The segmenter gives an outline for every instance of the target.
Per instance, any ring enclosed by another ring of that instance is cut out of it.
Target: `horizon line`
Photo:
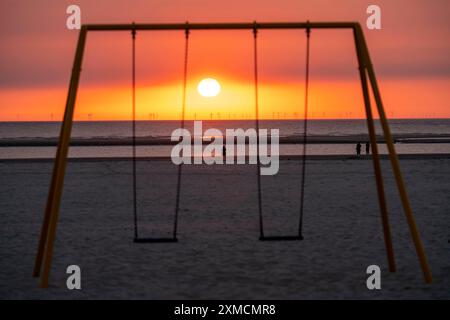
[[[387,120],[450,120],[450,117],[388,117]],[[0,120],[0,123],[6,123],[47,122],[62,123],[64,120]],[[255,121],[255,118],[238,118],[236,119],[184,119],[186,121]],[[87,119],[83,120],[73,120],[73,122],[129,122],[134,120],[132,119],[108,119],[92,120]],[[307,121],[326,121],[349,120],[368,120],[365,118],[308,118]],[[162,122],[177,121],[181,121],[182,119],[136,119],[135,122]],[[304,118],[284,118],[280,119],[266,118],[260,118],[259,121],[304,121]],[[374,120],[379,120],[379,117],[374,117]]]

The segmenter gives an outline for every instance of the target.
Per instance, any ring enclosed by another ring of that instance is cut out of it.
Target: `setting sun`
[[[218,81],[212,78],[207,78],[202,80],[201,80],[198,85],[197,89],[200,95],[204,97],[213,97],[217,96],[220,92],[221,91],[221,87]]]

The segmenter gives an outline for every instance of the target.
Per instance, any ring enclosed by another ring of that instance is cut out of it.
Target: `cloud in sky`
[[[3,0],[0,5],[0,37],[2,45],[0,52],[0,88],[65,87],[68,83],[78,32],[65,29],[66,7],[74,1],[30,0]],[[192,22],[245,21],[304,21],[308,19],[314,21],[336,20],[341,21],[359,21],[364,27],[368,2],[355,0],[327,1],[274,1],[262,0],[240,1],[171,0],[157,1],[128,1],[99,0],[95,1],[75,1],[82,9],[82,23],[177,22],[188,20]],[[372,31],[365,29],[367,40],[378,75],[382,78],[400,78],[449,77],[450,25],[447,20],[450,9],[450,2],[446,0],[425,1],[421,0],[408,0],[387,1],[376,1],[382,11],[382,30]],[[244,79],[251,76],[251,35],[242,32],[224,33],[221,38],[217,32],[201,33],[192,33],[192,70],[211,70]],[[130,50],[130,38],[128,33],[89,35],[83,77],[86,84],[119,82],[129,82]],[[261,32],[260,49],[262,74],[269,80],[295,79],[302,76],[304,56],[304,31],[283,33]],[[167,32],[156,35],[145,34],[139,35],[139,51],[140,75],[143,81],[152,81],[177,79],[182,61],[183,35]],[[312,72],[317,76],[340,78],[352,77],[355,73],[355,60],[351,32],[316,31],[312,39]]]

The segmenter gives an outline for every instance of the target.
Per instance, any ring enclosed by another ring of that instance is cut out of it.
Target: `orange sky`
[[[397,0],[394,5],[391,1],[377,1],[382,10],[382,30],[364,30],[375,67],[388,116],[397,118],[450,117],[449,99],[450,71],[448,59],[450,48],[448,41],[450,32],[445,14],[450,8],[449,2],[436,0],[432,2]],[[1,28],[2,48],[0,55],[1,70],[0,83],[0,121],[59,120],[62,116],[77,34],[65,28],[65,9],[72,1],[44,1],[1,1],[0,18],[9,28]],[[298,1],[226,1],[178,1],[99,1],[76,1],[81,6],[83,23],[128,22],[177,22],[189,20],[193,22],[234,21],[295,21],[314,20],[360,21],[365,26],[367,2],[350,0],[302,2]],[[198,31],[191,33],[187,105],[187,117],[201,119],[228,119],[252,117],[254,110],[254,100],[251,31]],[[114,120],[129,119],[131,112],[130,69],[131,65],[130,34],[122,33],[89,34],[75,114],[76,120]],[[362,98],[351,31],[321,31],[312,32],[311,52],[310,116],[314,118],[364,118]],[[180,117],[183,58],[183,32],[139,32],[137,39],[137,114],[139,119],[148,119],[153,112],[159,119],[174,119]],[[303,112],[305,41],[304,30],[291,31],[261,31],[259,35],[260,90],[261,118],[287,118],[300,117]],[[197,93],[196,85],[204,77],[214,77],[221,83],[222,91],[216,98],[204,98]]]

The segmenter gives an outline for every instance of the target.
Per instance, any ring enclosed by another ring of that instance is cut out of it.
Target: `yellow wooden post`
[[[41,270],[42,262],[48,235],[48,228],[50,221],[51,209],[51,205],[53,201],[54,193],[55,190],[57,162],[56,160],[55,161],[53,168],[52,178],[49,189],[43,223],[42,224],[41,231],[35,263],[33,273],[33,277],[39,277]],[[64,121],[65,117],[64,117],[60,132],[60,136],[61,138],[66,121]],[[57,159],[59,159],[60,155],[60,148],[58,147],[55,159]]]
[[[408,197],[401,172],[398,157],[396,153],[393,141],[383,106],[381,97],[377,83],[375,73],[373,68],[368,50],[361,27],[358,24],[357,31],[360,35],[362,48],[364,55],[364,60],[376,104],[387,147],[389,152],[389,156],[397,185],[399,191],[402,204],[406,217],[411,234],[426,282],[431,284],[432,280],[432,277],[422,242],[419,235]]]
[[[389,269],[391,272],[395,272],[396,268],[391,233],[385,196],[384,184],[382,174],[378,149],[375,129],[367,81],[365,65],[363,57],[360,35],[358,33],[356,29],[354,29],[354,37],[357,54],[359,69],[364,101],[368,129],[370,138],[370,142],[372,149],[372,157],[377,189],[378,198],[381,214],[385,245],[388,261]]]
[[[64,178],[71,132],[76,95],[78,86],[84,49],[87,31],[86,27],[83,26],[80,31],[72,72],[69,88],[64,117],[59,140],[57,154],[55,161],[53,175],[47,202],[47,207],[42,228],[41,237],[35,264],[35,274],[40,275],[41,264],[43,259],[43,272],[40,284],[41,287],[48,287],[49,276],[51,267],[52,256],[56,232],[57,223],[60,204],[64,182]]]

